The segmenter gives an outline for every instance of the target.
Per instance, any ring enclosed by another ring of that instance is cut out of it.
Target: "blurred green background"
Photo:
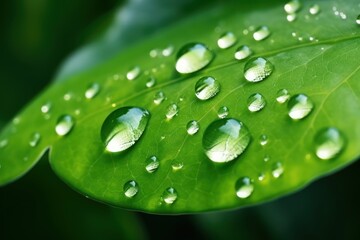
[[[359,162],[337,173],[316,182],[299,193],[265,204],[239,210],[208,214],[173,216],[162,216],[137,213],[113,208],[90,200],[70,189],[54,175],[45,156],[31,172],[19,180],[7,186],[0,188],[0,239],[163,239],[167,238],[182,239],[346,239],[360,239],[359,217],[360,211],[360,199]],[[110,44],[118,44],[120,49],[135,41],[152,34],[163,26],[168,25],[184,16],[200,9],[205,1],[145,0],[136,0],[128,2],[113,0],[64,0],[60,1],[48,0],[0,1],[0,50],[0,126],[10,120],[14,115],[51,82],[65,58],[71,53],[88,42],[98,39],[108,25],[114,21],[114,14],[119,7],[124,6],[134,15],[127,23],[119,22],[122,32],[116,36]],[[152,16],[160,11],[156,18]]]

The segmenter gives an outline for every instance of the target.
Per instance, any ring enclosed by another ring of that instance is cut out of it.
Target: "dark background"
[[[57,178],[48,164],[47,157],[43,157],[39,164],[28,174],[19,180],[0,189],[0,239],[160,239],[171,238],[178,239],[326,239],[360,239],[360,180],[360,163],[355,163],[341,171],[314,183],[302,191],[269,203],[239,210],[216,213],[181,216],[161,216],[138,213],[117,209],[92,201],[73,191]],[[0,0],[0,126],[8,121],[28,102],[49,84],[62,61],[73,51],[88,42],[97,39],[102,30],[111,20],[112,12],[123,2],[114,0],[64,0],[60,1],[50,0]],[[156,28],[152,28],[146,33],[150,34]]]

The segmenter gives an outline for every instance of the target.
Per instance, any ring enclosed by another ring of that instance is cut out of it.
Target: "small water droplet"
[[[297,12],[301,7],[301,5],[299,1],[297,0],[293,0],[284,5],[284,9],[286,13],[291,14]]]
[[[260,57],[259,58],[251,59],[245,64],[244,71],[244,77],[250,82],[258,82],[263,80],[267,78],[273,72],[274,68],[273,64],[268,61],[267,59]]]
[[[316,156],[321,159],[324,160],[328,160],[333,158],[337,156],[344,148],[346,143],[344,135],[336,128],[334,127],[330,127],[319,130],[318,132],[317,132],[314,139]]]
[[[319,13],[320,11],[320,6],[317,4],[315,4],[311,6],[309,10],[310,14],[315,15]]]
[[[129,80],[133,80],[137,78],[139,76],[141,72],[141,70],[139,66],[136,66],[134,67],[127,72],[126,77]]]
[[[272,171],[272,176],[275,178],[279,178],[284,173],[284,169],[281,163],[280,162],[276,162],[273,166]]]
[[[155,86],[156,82],[156,79],[154,77],[150,77],[146,83],[146,87],[150,88],[154,86]]]
[[[202,142],[203,148],[206,154],[211,161],[216,162],[228,162],[233,160],[243,153],[247,147],[250,142],[250,133],[246,126],[241,122],[235,119],[226,119],[222,119],[216,120],[209,125],[205,131],[203,137]]]
[[[0,148],[3,148],[7,146],[8,142],[8,140],[6,139],[4,139],[0,141]]]
[[[186,74],[195,72],[205,67],[213,60],[214,56],[213,52],[208,49],[208,47],[203,44],[199,43],[189,43],[191,44],[187,44],[180,49],[177,55],[176,65],[176,69],[179,73]]]
[[[101,130],[101,139],[104,144],[107,151],[112,153],[121,152],[129,148],[135,144],[135,143],[141,136],[145,130],[148,123],[150,117],[150,113],[146,110],[138,107],[123,107],[116,110],[109,114],[102,125]]]
[[[265,174],[264,173],[260,173],[258,177],[259,182],[260,181],[263,181],[265,178]]]
[[[265,155],[263,159],[265,161],[263,162],[268,162],[270,160],[270,156],[269,155]]]
[[[174,51],[174,47],[171,45],[168,46],[168,47],[162,50],[162,55],[165,57],[171,56]]]
[[[72,116],[68,115],[63,115],[58,118],[57,123],[55,127],[55,132],[60,136],[64,136],[70,133],[75,124],[75,120]]]
[[[223,106],[219,108],[217,113],[218,117],[222,119],[227,117],[229,113],[229,109],[225,106]]]
[[[297,120],[303,119],[311,113],[314,107],[314,105],[312,101],[307,95],[303,94],[298,94],[290,98],[288,105],[288,114],[292,119]]]
[[[92,83],[92,85],[91,83],[85,92],[85,97],[88,99],[93,99],[100,91],[100,84],[96,83]]]
[[[218,40],[217,43],[219,47],[220,48],[224,49],[228,48],[232,46],[236,43],[237,39],[233,32],[227,32],[223,34],[222,34]]]
[[[253,34],[253,36],[254,40],[259,41],[261,41],[265,39],[270,36],[271,33],[268,27],[266,26],[259,26],[261,27],[257,28]]]
[[[261,146],[265,146],[268,142],[268,138],[267,135],[263,134],[260,136],[260,144]]]
[[[276,101],[281,104],[287,102],[289,100],[290,96],[290,94],[287,89],[282,89],[278,90],[278,91],[276,95]]]
[[[168,188],[164,191],[162,195],[162,199],[166,204],[170,205],[174,203],[177,199],[178,195],[176,190],[174,188],[170,187],[171,188]]]
[[[258,93],[257,93],[250,95],[247,102],[248,104],[248,110],[251,112],[257,112],[261,110],[265,107],[266,103],[266,101],[264,97],[260,94]]]
[[[183,162],[177,162],[177,161],[173,163],[172,164],[171,166],[173,171],[178,171],[182,169],[184,165]]]
[[[153,49],[151,50],[150,50],[149,54],[151,58],[155,58],[159,56],[161,52],[161,50],[159,49]]]
[[[157,106],[158,105],[164,101],[165,100],[165,96],[164,92],[160,91],[159,91],[155,94],[154,98],[154,102]]]
[[[212,77],[206,76],[207,77],[203,77],[198,80],[195,85],[195,94],[198,99],[203,100],[207,100],[217,95],[217,94],[220,90],[220,84],[216,79]]]
[[[45,114],[49,113],[51,109],[51,103],[49,102],[46,103],[41,106],[41,112]]]
[[[253,53],[251,49],[247,46],[245,45],[241,45],[243,46],[239,46],[236,50],[234,55],[235,59],[240,60],[246,59],[248,57]]]
[[[297,16],[295,13],[291,13],[293,14],[288,14],[286,18],[288,22],[292,22],[296,20]]]
[[[189,121],[186,126],[187,133],[190,135],[192,135],[196,134],[199,130],[200,127],[198,122],[194,120],[190,121]]]
[[[360,25],[360,15],[358,15],[356,21],[357,24]]]
[[[72,96],[72,94],[70,93],[66,93],[63,97],[65,101],[67,101],[71,100]]]
[[[129,180],[131,181],[126,182],[123,187],[124,195],[128,198],[132,198],[138,193],[139,189],[137,182],[133,180]]]
[[[236,194],[239,198],[244,199],[250,197],[254,190],[254,185],[252,184],[252,180],[248,177],[243,177],[239,179],[238,179],[235,185]]]
[[[36,147],[40,141],[41,137],[40,133],[36,132],[32,134],[30,138],[29,145],[32,147]]]
[[[170,120],[171,119],[173,118],[178,114],[179,110],[178,105],[174,103],[170,104],[167,108],[166,114],[166,118]]]
[[[158,168],[160,164],[159,161],[156,156],[152,156],[148,158],[145,163],[146,164],[145,168],[148,173],[152,173],[155,172]]]
[[[345,20],[346,18],[347,20],[347,16],[344,12],[340,12],[340,14],[339,14],[341,19]]]

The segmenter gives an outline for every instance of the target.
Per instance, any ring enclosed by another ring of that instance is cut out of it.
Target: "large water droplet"
[[[248,177],[243,177],[239,179],[238,179],[235,185],[236,194],[239,198],[244,199],[250,197],[254,190],[254,186],[252,183],[251,179]]]
[[[150,113],[146,110],[141,108],[135,107],[122,107],[112,112],[105,120],[101,128],[101,138],[108,152],[121,152],[129,148],[134,145],[136,141],[140,138],[144,131],[148,123],[150,117]]]
[[[100,91],[100,84],[96,83],[92,83],[87,89],[85,93],[85,97],[88,99],[93,99]]]
[[[297,12],[301,7],[301,5],[299,1],[297,0],[293,0],[284,5],[284,10],[287,12],[285,13],[291,14]]]
[[[281,175],[282,177],[282,175],[284,171],[284,169],[281,163],[280,162],[276,162],[273,166],[272,171],[272,176],[275,178],[279,178]]]
[[[310,14],[315,15],[319,13],[320,11],[320,6],[317,4],[315,4],[311,6],[309,10]]]
[[[281,89],[277,92],[276,96],[276,100],[277,102],[282,104],[283,103],[284,103],[289,100],[290,96],[290,95],[287,89]]]
[[[259,41],[263,40],[270,36],[270,32],[271,33],[268,27],[266,26],[259,26],[261,27],[257,28],[253,34],[253,36],[254,40]]]
[[[266,78],[273,72],[274,68],[273,64],[268,61],[267,59],[259,57],[259,58],[254,59],[250,59],[245,65],[244,70],[244,77],[250,82],[258,82],[263,80]]]
[[[40,133],[36,132],[32,134],[30,138],[29,145],[32,147],[36,147],[40,141],[41,137]]]
[[[220,48],[224,49],[228,48],[232,46],[236,43],[237,39],[233,32],[227,32],[220,36],[220,37],[217,42],[217,43],[219,47]]]
[[[190,135],[192,135],[196,134],[199,130],[200,127],[198,122],[194,120],[190,121],[189,121],[186,126],[187,133]]]
[[[332,127],[322,129],[316,133],[314,141],[315,145],[316,156],[321,159],[324,160],[328,160],[333,158],[337,156],[344,148],[346,143],[345,138],[341,132],[336,128]]]
[[[171,119],[173,118],[178,114],[179,110],[178,105],[174,103],[171,104],[167,107],[166,116],[167,119]]]
[[[233,160],[244,152],[248,145],[250,141],[250,133],[246,126],[241,122],[235,119],[228,118],[213,121],[207,128],[204,133],[202,142],[203,148],[208,158],[214,162],[228,162]]]
[[[197,82],[195,86],[195,94],[198,99],[203,100],[207,100],[215,96],[220,90],[220,84],[215,78],[211,77],[201,77]]]
[[[236,50],[234,55],[235,59],[240,60],[246,59],[248,57],[253,53],[251,49],[247,46],[245,45],[241,45],[243,46],[239,46]]]
[[[295,120],[299,120],[304,118],[310,114],[314,107],[314,105],[312,101],[307,95],[303,94],[298,94],[290,98],[288,105],[288,114],[291,118]]]
[[[155,172],[158,168],[160,164],[159,161],[156,156],[152,156],[148,158],[145,163],[146,164],[145,168],[148,173],[152,173]]]
[[[219,108],[217,113],[218,117],[222,119],[227,117],[229,113],[229,109],[225,106],[223,106]]]
[[[161,103],[165,100],[165,96],[164,92],[160,91],[156,93],[154,97],[154,103],[158,105]]]
[[[133,80],[135,79],[140,75],[141,71],[140,67],[138,66],[136,66],[134,67],[127,72],[126,76],[128,80]]]
[[[208,47],[203,44],[199,43],[191,43],[182,47],[177,54],[176,69],[178,72],[183,74],[192,73],[197,71],[205,67],[206,66],[213,60],[214,56],[213,52],[208,49]]]
[[[174,203],[177,199],[178,195],[176,190],[174,188],[170,187],[171,188],[168,188],[164,191],[162,195],[162,199],[165,203],[170,205]]]
[[[265,107],[266,103],[265,99],[261,94],[257,93],[253,94],[249,97],[247,103],[248,101],[248,110],[251,112],[257,112],[261,110]]]
[[[75,124],[75,120],[72,116],[68,115],[63,115],[59,117],[57,123],[55,127],[55,131],[59,136],[63,136],[67,135],[71,131]]]
[[[132,198],[138,193],[139,189],[137,182],[133,180],[126,182],[123,187],[124,195],[129,198]]]
[[[49,102],[46,103],[41,106],[41,112],[45,114],[49,113],[51,109],[51,103]]]

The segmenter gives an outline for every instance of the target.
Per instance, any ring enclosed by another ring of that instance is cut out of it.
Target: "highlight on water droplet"
[[[284,170],[283,166],[280,162],[276,162],[273,166],[272,171],[272,176],[275,178],[279,178],[284,172]]]
[[[235,186],[236,195],[240,198],[243,199],[245,199],[251,196],[254,190],[254,185],[252,184],[252,180],[248,177],[241,177],[236,181]]]
[[[221,106],[218,110],[217,114],[219,118],[220,118],[222,119],[227,117],[229,113],[229,109],[225,106]]]
[[[129,80],[133,80],[135,79],[140,75],[141,71],[140,67],[139,66],[135,66],[129,70],[126,75],[126,78]]]
[[[284,5],[284,9],[286,13],[290,14],[295,13],[301,8],[301,3],[297,0],[292,0],[290,1]]]
[[[177,199],[178,195],[176,190],[172,187],[167,188],[163,193],[162,196],[163,203],[164,202],[169,205],[173,204]]]
[[[266,103],[266,101],[264,97],[259,93],[255,93],[255,94],[250,95],[247,102],[248,104],[248,110],[251,112],[257,112],[261,110],[265,107]]]
[[[101,128],[101,139],[105,146],[106,151],[113,153],[121,152],[129,148],[135,144],[137,140],[141,137],[147,126],[148,122],[150,118],[150,113],[146,110],[142,108],[136,107],[122,107],[110,113],[104,121]]]
[[[192,120],[188,122],[186,126],[187,133],[190,135],[194,135],[195,134],[199,131],[200,127],[199,123],[195,120]]]
[[[247,45],[242,45],[240,46],[236,49],[234,56],[236,58],[234,59],[241,60],[245,59],[254,53],[252,51]]]
[[[156,171],[159,167],[160,163],[157,157],[156,156],[152,156],[148,158],[147,157],[145,164],[145,168],[148,173],[152,173]]]
[[[36,132],[34,133],[30,136],[29,146],[30,145],[32,147],[36,147],[40,141],[41,137],[40,133]]]
[[[268,142],[268,138],[267,135],[263,134],[260,136],[260,141],[259,141],[261,146],[265,146]]]
[[[328,127],[322,129],[317,132],[314,139],[315,151],[316,155],[319,159],[326,160],[332,159],[339,155],[340,152],[345,148],[346,142],[344,135],[337,128],[333,127]]]
[[[291,118],[295,120],[299,120],[304,118],[308,116],[312,111],[314,107],[314,105],[312,101],[307,95],[303,94],[298,94],[290,98],[288,105],[288,114]]]
[[[265,39],[270,36],[271,33],[268,27],[266,26],[259,26],[261,27],[257,28],[253,34],[253,36],[254,40],[259,41],[261,41]]]
[[[281,104],[287,102],[289,100],[290,96],[290,94],[287,89],[282,89],[278,90],[278,91],[276,95],[276,101]]]
[[[139,189],[137,182],[133,180],[129,180],[131,181],[126,182],[123,187],[124,195],[128,198],[132,198],[138,193]]]
[[[173,162],[171,166],[173,171],[177,171],[181,170],[184,166],[183,162],[182,162],[177,161]]]
[[[311,6],[309,10],[309,13],[313,15],[315,15],[319,13],[320,11],[320,6],[317,4],[315,4]]]
[[[64,136],[70,133],[75,124],[75,119],[70,115],[63,115],[58,118],[55,128],[55,132],[60,136]]]
[[[227,33],[222,34],[219,38],[217,42],[219,48],[224,49],[229,48],[235,44],[237,40],[237,39],[234,33],[230,32],[225,32]]]
[[[50,102],[46,102],[46,103],[42,105],[40,110],[41,110],[42,113],[46,114],[50,112],[52,104]]]
[[[179,110],[179,108],[177,104],[173,103],[171,104],[167,107],[166,116],[166,118],[170,120],[171,119],[172,119],[178,114]]]
[[[274,67],[272,63],[266,59],[261,57],[253,59],[251,59],[245,64],[244,71],[244,76],[248,82],[258,82],[263,80],[270,76],[274,69]]]
[[[198,99],[203,100],[207,100],[214,97],[215,96],[219,93],[220,89],[220,84],[216,79],[212,77],[206,76],[207,77],[203,77],[198,80],[195,85],[195,94]]]
[[[92,85],[91,83],[85,92],[85,97],[88,99],[93,99],[100,91],[100,84],[96,83],[92,83]]]
[[[150,88],[154,86],[155,86],[156,82],[156,79],[154,77],[150,77],[146,83],[146,87]]]
[[[235,119],[229,118],[222,119],[216,120],[209,125],[206,129],[203,136],[202,143],[203,148],[206,154],[211,161],[220,163],[232,161],[240,155],[245,151],[250,142],[250,133],[246,126],[241,122]]]
[[[157,106],[158,105],[164,101],[165,100],[165,96],[164,92],[160,91],[159,91],[155,94],[154,98],[154,102]]]
[[[213,60],[214,56],[213,52],[205,45],[201,43],[189,43],[182,47],[179,51],[177,55],[176,65],[175,67],[178,72],[184,74],[192,73],[200,70],[205,67]]]

